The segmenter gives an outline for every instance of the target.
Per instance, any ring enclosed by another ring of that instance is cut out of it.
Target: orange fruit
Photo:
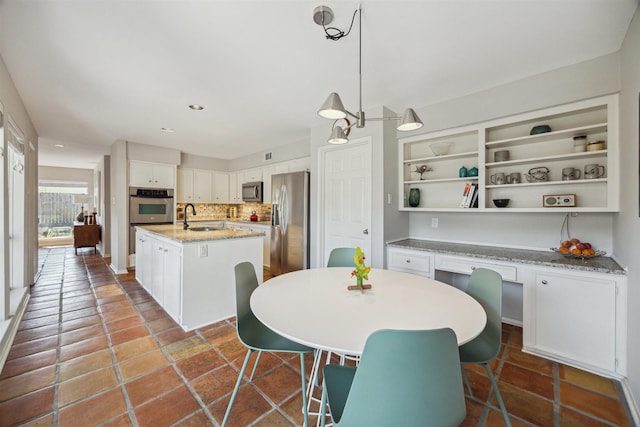
[[[567,254],[570,252],[569,248],[565,247],[561,247],[558,249],[560,253]]]
[[[571,250],[571,253],[574,255],[582,255],[582,251],[576,248],[575,248]]]

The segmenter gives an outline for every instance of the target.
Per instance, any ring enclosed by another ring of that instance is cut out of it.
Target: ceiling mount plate
[[[314,22],[318,25],[326,25],[330,24],[333,20],[334,16],[332,9],[327,6],[319,6],[314,9],[313,14],[313,18]]]

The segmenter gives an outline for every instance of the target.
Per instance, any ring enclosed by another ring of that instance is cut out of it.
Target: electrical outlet
[[[208,247],[206,244],[204,245],[199,246],[199,257],[207,257],[208,255]]]
[[[439,219],[437,218],[432,218],[431,225],[432,228],[438,228]]]

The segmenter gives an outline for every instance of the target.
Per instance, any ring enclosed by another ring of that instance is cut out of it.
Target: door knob
[[[369,233],[368,229],[364,229],[363,232],[363,234],[368,235]]]

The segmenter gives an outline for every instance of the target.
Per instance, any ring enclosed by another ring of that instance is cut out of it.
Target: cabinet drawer
[[[475,268],[484,268],[493,270],[497,272],[502,276],[503,280],[510,281],[517,281],[517,270],[515,266],[509,265],[499,264],[491,262],[475,260],[475,259],[455,257],[451,256],[436,256],[435,264],[435,268],[440,270],[470,275]]]
[[[406,251],[393,249],[388,252],[389,257],[388,261],[389,269],[408,272],[413,272],[417,274],[426,275],[431,272],[431,258],[429,254],[416,251]]]

